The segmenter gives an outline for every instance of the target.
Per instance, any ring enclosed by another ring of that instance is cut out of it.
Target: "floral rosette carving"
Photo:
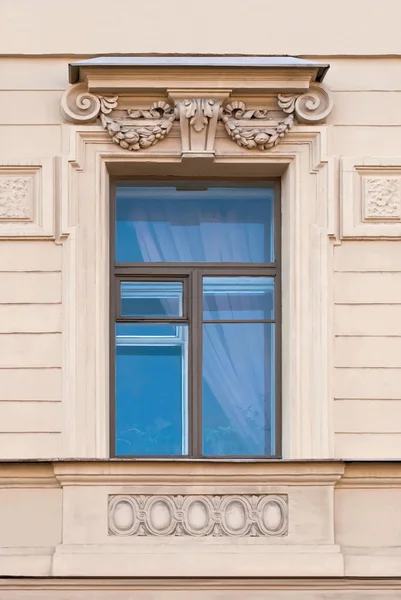
[[[154,103],[149,110],[139,110],[127,109],[125,118],[112,118],[100,110],[100,118],[103,126],[108,132],[113,141],[123,149],[135,151],[153,146],[159,141],[163,139],[169,132],[175,119],[175,112],[173,107],[169,104],[162,101]]]

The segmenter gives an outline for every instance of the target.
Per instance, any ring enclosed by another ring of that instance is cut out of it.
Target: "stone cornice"
[[[130,461],[99,463],[89,462],[73,463],[54,463],[55,476],[62,486],[71,485],[100,485],[105,483],[123,485],[164,485],[179,486],[186,485],[195,486],[199,485],[206,486],[222,485],[232,487],[311,485],[332,485],[343,475],[344,467],[341,463],[329,462],[294,463],[290,462],[209,462],[185,460],[186,461]]]
[[[232,461],[206,460],[139,460],[65,460],[51,461],[0,461],[0,488],[46,488],[83,485],[124,485],[149,486],[161,484],[174,487],[185,486],[211,486],[220,485],[235,489],[256,486],[310,486],[333,485],[337,488],[401,488],[401,461],[385,462],[347,462],[331,460],[325,461],[256,461],[236,460]]]
[[[198,56],[98,57],[69,64],[69,83],[86,82],[89,92],[102,94],[119,93],[165,93],[168,87],[179,87],[191,85],[195,89],[201,90],[208,87],[231,88],[245,91],[278,93],[284,90],[288,93],[302,93],[314,82],[322,82],[330,65],[298,58],[278,56]]]

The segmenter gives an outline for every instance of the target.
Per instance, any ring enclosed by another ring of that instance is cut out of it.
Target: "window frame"
[[[281,346],[282,342],[281,251],[281,224],[282,218],[281,195],[281,181],[279,177],[263,178],[204,178],[205,185],[230,183],[234,187],[260,187],[273,188],[274,197],[273,204],[274,263],[225,263],[211,262],[185,263],[167,262],[119,263],[115,262],[116,240],[116,191],[117,183],[131,185],[139,184],[148,185],[170,183],[178,187],[181,182],[186,185],[199,184],[201,178],[187,177],[123,177],[110,178],[110,228],[109,243],[110,286],[109,401],[109,450],[111,458],[139,460],[154,460],[167,459],[180,461],[189,459],[194,460],[274,460],[282,458],[282,365]],[[256,276],[273,277],[275,281],[274,302],[274,317],[275,331],[275,353],[274,357],[275,395],[274,416],[275,452],[271,455],[225,455],[211,456],[202,454],[202,278],[210,276]],[[116,451],[115,330],[115,323],[134,323],[188,323],[189,341],[188,346],[189,380],[188,393],[188,455],[117,455]],[[120,316],[120,281],[181,281],[183,285],[183,317],[136,317]]]

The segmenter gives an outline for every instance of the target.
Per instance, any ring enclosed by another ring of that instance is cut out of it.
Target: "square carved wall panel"
[[[401,176],[383,177],[371,177],[365,176],[363,179],[363,221],[401,221]]]
[[[143,536],[242,537],[283,536],[288,533],[288,499],[286,495],[169,495],[157,496],[116,495],[109,497],[109,536]]]
[[[346,238],[386,238],[401,237],[401,157],[396,157],[381,159],[368,157],[362,158],[347,157],[342,159],[341,168],[341,237]]]
[[[13,162],[0,161],[0,237],[13,238],[27,237],[36,238],[53,238],[55,234],[54,212],[55,198],[54,159],[38,159],[36,160],[21,160]]]

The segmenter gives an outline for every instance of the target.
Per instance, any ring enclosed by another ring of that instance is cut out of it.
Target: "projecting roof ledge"
[[[315,71],[311,81],[322,82],[330,65],[309,60],[286,56],[198,56],[152,56],[98,57],[69,64],[69,81],[73,84],[84,80],[84,71],[88,69],[131,69],[144,69],[177,68],[187,69],[208,68],[213,69],[217,68],[230,70],[237,69],[291,69],[310,70]]]

